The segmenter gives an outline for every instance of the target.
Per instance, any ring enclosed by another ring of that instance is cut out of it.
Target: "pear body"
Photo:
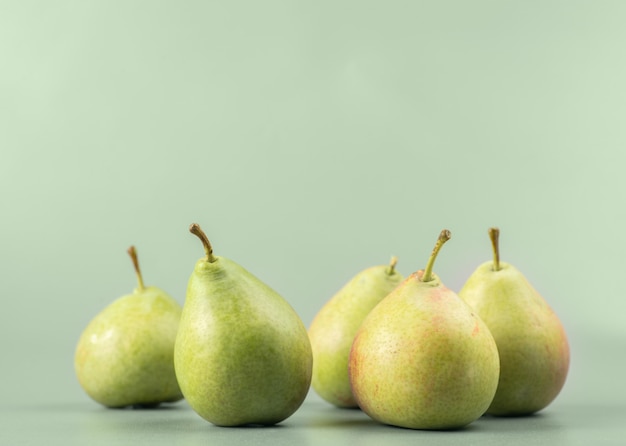
[[[407,278],[369,313],[357,332],[350,354],[349,373],[354,394],[362,410],[374,419],[386,424],[415,429],[457,429],[465,426],[483,415],[494,395],[498,381],[499,363],[496,344],[487,327],[455,293],[444,286],[435,274],[433,280],[426,282],[419,280],[424,271],[418,271]]]
[[[311,323],[309,330],[314,359],[313,364],[312,387],[324,400],[338,407],[354,408],[359,407],[352,393],[348,372],[349,355],[353,340],[360,325],[370,311],[403,280],[403,276],[388,265],[381,265],[368,268],[358,273],[337,292],[320,310]]]
[[[203,259],[198,261],[188,283],[188,288],[175,349],[175,366],[179,384],[188,403],[201,417],[218,426],[269,425],[279,423],[295,412],[303,402],[310,386],[312,363],[311,347],[305,326],[295,311],[279,294],[235,262],[218,255],[213,263]]]
[[[563,326],[555,313],[519,270],[507,263],[500,262],[500,270],[494,271],[493,262],[485,262],[477,268],[460,290],[459,295],[475,310],[488,326],[497,343],[501,365],[500,380],[495,397],[487,412],[494,415],[524,415],[533,413],[544,408],[553,401],[560,392],[565,382],[569,367],[570,352],[567,337]]]
[[[76,375],[81,386],[90,397],[105,406],[115,408],[129,406],[155,406],[163,402],[173,402],[181,399],[182,395],[176,379],[173,360],[175,340],[177,335],[182,309],[178,302],[158,287],[146,287],[131,294],[118,298],[93,318],[81,335],[75,353],[74,363]]]

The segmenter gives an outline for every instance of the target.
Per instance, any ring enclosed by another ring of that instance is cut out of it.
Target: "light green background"
[[[626,2],[616,1],[309,1],[65,1],[0,1],[0,276],[2,360],[1,400],[3,434],[13,440],[28,434],[62,442],[64,430],[34,429],[52,411],[68,426],[107,418],[114,425],[133,413],[103,414],[80,390],[73,374],[73,349],[83,327],[106,303],[132,290],[136,282],[125,249],[136,245],[146,282],[166,289],[183,304],[187,279],[203,248],[186,228],[198,221],[210,236],[217,254],[236,260],[280,292],[308,324],[325,301],[357,271],[397,256],[403,274],[422,268],[440,230],[447,227],[453,234],[434,267],[446,285],[457,291],[477,264],[491,258],[487,227],[500,226],[502,257],[522,270],[561,316],[572,343],[572,367],[567,385],[544,419],[565,419],[558,427],[570,440],[573,421],[625,410],[626,334],[624,285],[626,100]],[[328,410],[312,392],[298,416],[309,444],[349,438],[353,423],[339,437],[325,437],[305,420],[348,416]],[[89,441],[107,442],[109,429],[89,430]],[[184,412],[185,423],[205,427],[191,412]],[[129,435],[135,439],[150,429],[140,423]],[[238,434],[220,433],[223,441],[235,441]],[[275,433],[288,444],[289,429]]]

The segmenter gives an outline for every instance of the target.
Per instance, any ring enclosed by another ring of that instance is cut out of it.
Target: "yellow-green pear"
[[[432,272],[434,261],[441,247],[450,237],[450,231],[442,230],[425,269],[411,274],[369,313],[358,330],[352,346],[349,362],[349,374],[354,396],[362,410],[374,419],[385,424],[414,429],[438,430],[462,428],[482,416],[492,400],[498,383],[499,363],[496,344],[486,325],[456,293],[444,286],[438,276]]]
[[[489,234],[492,242],[493,260],[484,263],[475,270],[458,293],[475,310],[486,323],[494,337],[498,347],[500,359],[500,378],[495,397],[487,412],[494,415],[527,415],[545,408],[557,397],[564,385],[569,368],[570,352],[565,330],[555,312],[519,270],[510,264],[500,261],[498,241],[500,231],[496,228],[489,228]]]
[[[206,255],[197,261],[188,283],[187,293],[175,348],[175,369],[183,393],[190,406],[204,419],[218,426],[271,425],[281,422],[293,414],[302,404],[309,390],[312,370],[312,351],[306,328],[298,315],[283,297],[234,261],[213,254],[211,244],[199,225],[191,224],[190,231],[201,239]]]
[[[313,364],[312,387],[324,400],[338,407],[354,408],[358,406],[352,394],[348,373],[348,363],[351,346],[357,330],[369,312],[404,279],[395,268],[397,260],[394,256],[389,265],[373,266],[358,273],[350,280],[322,307],[313,320],[309,328],[309,332],[313,353]]]
[[[135,248],[131,246],[128,251],[134,264],[138,285],[132,294],[122,296],[107,306],[90,322],[81,335],[75,351],[74,363],[76,375],[81,386],[92,399],[107,407],[118,408],[129,406],[154,407],[161,403],[178,401],[183,398],[175,375],[173,354],[182,309],[179,303],[164,291],[154,286],[144,286]]]

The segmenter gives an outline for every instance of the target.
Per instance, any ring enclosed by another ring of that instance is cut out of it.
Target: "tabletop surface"
[[[623,445],[626,437],[626,405],[586,407],[582,405],[555,403],[540,413],[530,417],[514,418],[483,417],[464,429],[456,431],[421,431],[398,428],[379,424],[360,411],[335,408],[314,397],[309,397],[295,414],[277,426],[232,428],[216,427],[200,418],[184,401],[156,409],[136,410],[132,409],[114,410],[106,409],[90,402],[58,403],[30,407],[26,404],[0,408],[0,443],[7,445],[55,444],[74,445],[148,444],[152,446],[165,445],[223,444],[234,445],[332,445],[341,444],[378,445],[383,443],[387,446],[413,444],[425,441],[430,445],[462,444],[467,445],[513,445],[548,444],[552,446],[567,445]]]

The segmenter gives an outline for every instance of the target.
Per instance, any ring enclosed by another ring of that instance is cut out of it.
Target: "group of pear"
[[[152,407],[184,399],[199,416],[218,426],[274,425],[290,417],[302,404],[311,386],[326,402],[341,408],[359,408],[377,422],[406,428],[435,430],[460,429],[484,415],[517,416],[532,414],[548,406],[562,390],[569,368],[569,345],[563,325],[549,305],[515,267],[499,260],[498,228],[489,228],[493,259],[480,265],[457,293],[446,287],[432,269],[441,247],[452,237],[448,229],[441,232],[424,269],[403,277],[397,270],[395,256],[388,265],[373,266],[358,273],[321,307],[308,329],[288,302],[273,289],[231,259],[214,255],[210,241],[198,224],[193,223],[189,230],[201,240],[206,255],[198,260],[189,280],[184,306],[158,287],[144,285],[135,247],[128,248],[139,282],[134,292],[116,299],[93,318],[80,336],[73,361],[80,386],[95,401],[109,408]]]

